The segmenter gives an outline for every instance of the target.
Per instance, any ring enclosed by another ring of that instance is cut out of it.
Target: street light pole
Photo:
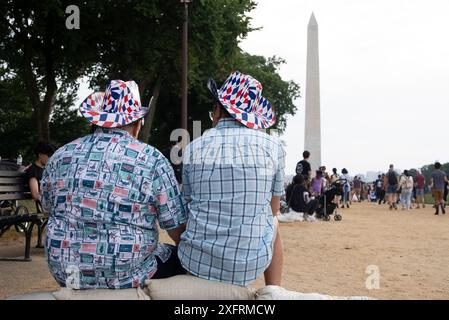
[[[193,0],[180,0],[184,5],[184,18],[182,30],[183,35],[182,38],[182,98],[181,121],[181,127],[187,131],[188,126],[187,115],[187,106],[188,84],[188,4]]]

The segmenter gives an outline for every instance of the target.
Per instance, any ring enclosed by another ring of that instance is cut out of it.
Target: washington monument
[[[304,149],[310,152],[311,156],[309,161],[311,165],[312,174],[322,165],[321,160],[321,147],[320,104],[320,90],[319,67],[318,25],[316,19],[313,13],[312,14],[308,26],[307,49],[307,60],[306,83],[305,112],[305,138]]]

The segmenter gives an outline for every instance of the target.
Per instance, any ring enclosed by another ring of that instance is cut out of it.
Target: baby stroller
[[[338,204],[334,202],[335,198],[338,194],[340,197],[343,193],[343,187],[346,182],[347,184],[347,179],[339,179],[326,188],[323,193],[318,199],[318,207],[316,211],[317,215],[317,218],[321,219],[325,221],[330,221],[330,216],[335,212],[334,219],[336,221],[342,221],[342,215],[334,211],[338,208]]]

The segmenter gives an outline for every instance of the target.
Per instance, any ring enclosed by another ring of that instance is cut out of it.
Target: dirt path
[[[447,271],[449,264],[449,215],[435,217],[431,208],[408,211],[390,211],[385,207],[370,203],[356,204],[350,209],[342,209],[343,221],[339,222],[332,221],[312,223],[300,222],[280,225],[284,241],[285,259],[283,285],[288,289],[304,292],[315,292],[340,296],[347,295],[366,295],[382,299],[449,299],[449,275]],[[57,290],[57,285],[49,274],[42,249],[32,249],[32,262],[0,262],[0,299],[12,295],[39,290]],[[5,239],[0,239],[0,256],[18,256],[23,254],[23,238],[10,233]],[[381,288],[370,290],[366,288],[367,276],[378,268],[380,274],[379,283]],[[258,287],[263,285],[263,279],[259,279],[252,285]],[[168,241],[165,232],[161,240]]]

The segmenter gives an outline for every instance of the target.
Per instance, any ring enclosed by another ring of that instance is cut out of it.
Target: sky
[[[304,144],[304,124],[307,39],[307,26],[311,13],[315,13],[319,28],[321,99],[322,163],[329,169],[346,167],[352,175],[369,171],[386,171],[390,163],[401,169],[414,168],[437,161],[449,163],[449,0],[259,0],[257,8],[248,14],[252,17],[252,26],[263,28],[250,34],[241,43],[241,48],[252,54],[283,57],[287,62],[279,71],[284,80],[293,80],[301,86],[301,98],[296,101],[299,110],[296,115],[288,118],[286,131],[282,138],[287,144],[286,174],[293,174],[297,162],[302,159]]]
[[[449,0],[258,0],[257,8],[248,14],[252,17],[252,26],[263,28],[250,33],[240,44],[241,48],[250,53],[269,57],[274,55],[284,58],[286,62],[279,71],[284,80],[293,80],[301,86],[301,98],[294,102],[298,107],[297,114],[288,118],[286,131],[282,137],[286,144],[286,175],[294,174],[296,163],[301,160],[304,146],[304,119],[306,83],[307,26],[311,13],[315,13],[319,28],[321,103],[322,162],[329,169],[346,167],[352,175],[374,171],[386,171],[390,162],[400,169],[416,168],[437,161],[449,163]],[[79,99],[77,105],[92,91],[83,83],[78,94]]]

